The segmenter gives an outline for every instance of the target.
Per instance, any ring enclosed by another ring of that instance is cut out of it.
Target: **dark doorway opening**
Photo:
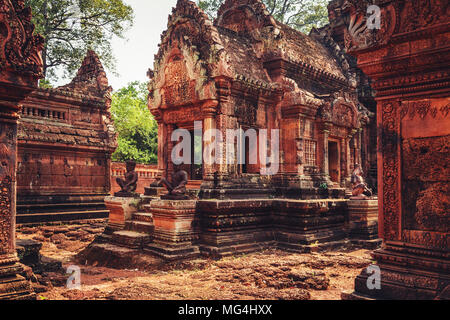
[[[339,168],[340,166],[339,151],[339,147],[338,143],[333,141],[329,141],[328,148],[329,173],[330,175],[331,181],[334,182],[339,183],[340,181],[340,172]]]
[[[187,172],[190,180],[203,180],[203,164],[195,164],[196,156],[201,159],[202,151],[202,136],[195,136],[193,130],[190,131],[191,139],[191,159],[190,164],[183,164],[181,168]]]

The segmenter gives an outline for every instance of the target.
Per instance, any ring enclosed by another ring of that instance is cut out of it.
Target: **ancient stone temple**
[[[171,140],[175,129],[185,129],[191,133],[194,149],[215,147],[215,163],[196,160],[196,150],[192,150],[192,162],[184,166],[191,180],[203,180],[201,197],[226,199],[256,197],[266,197],[270,194],[297,199],[319,198],[320,185],[327,185],[326,191],[333,197],[343,197],[355,164],[362,164],[367,171],[374,166],[375,151],[369,147],[373,131],[369,125],[374,116],[359,98],[357,87],[360,79],[343,51],[332,38],[320,35],[318,30],[310,37],[274,20],[260,0],[227,0],[220,8],[217,19],[213,22],[192,2],[180,0],[169,19],[168,28],[162,35],[160,49],[155,58],[154,70],[150,70],[149,105],[159,124],[159,170],[161,176],[169,177],[172,171],[171,154],[176,143]],[[226,161],[229,154],[226,143],[219,144],[219,137],[206,137],[208,129],[218,129],[224,141],[228,138],[227,130],[243,130],[232,141],[241,141],[243,163],[238,163],[237,153],[234,149],[234,162]],[[271,160],[265,163],[257,156],[263,147],[265,128],[269,142],[272,138],[279,142],[279,157],[274,156],[276,152],[268,145],[266,154]],[[277,167],[275,174],[263,174],[269,167]],[[279,140],[273,135],[273,130],[279,130]]]
[[[316,30],[309,37],[280,23],[268,14],[261,0],[228,0],[222,5],[214,22],[192,1],[180,0],[169,17],[168,28],[162,35],[160,48],[155,58],[154,70],[149,70],[149,107],[158,122],[158,174],[161,179],[150,188],[146,188],[146,196],[132,199],[108,197],[107,204],[111,209],[109,226],[100,240],[107,243],[94,243],[83,255],[83,263],[87,261],[101,263],[102,256],[119,258],[125,250],[144,251],[171,261],[200,255],[217,257],[275,247],[301,252],[343,247],[361,241],[372,246],[378,245],[376,213],[378,200],[364,200],[351,206],[350,215],[347,195],[352,193],[350,182],[354,168],[371,168],[376,146],[368,147],[373,135],[373,103],[368,99],[361,101],[358,85],[361,80],[361,72],[340,47],[324,30]],[[201,183],[200,192],[192,195],[187,190],[193,180]],[[184,158],[181,164],[174,161],[174,155]],[[186,138],[188,148],[179,149]],[[163,184],[169,193],[161,195]]]
[[[34,27],[31,21],[31,9],[24,7],[24,1],[0,0],[0,119],[0,158],[1,162],[0,171],[1,196],[0,203],[0,299],[28,299],[34,297],[29,284],[20,274],[24,268],[18,262],[15,245],[16,184],[17,132],[17,122],[19,118],[21,103],[31,91],[37,87],[38,79],[43,77],[43,65],[40,53],[42,49],[43,39],[39,36],[33,35]]]
[[[335,0],[329,7],[337,12],[331,16],[340,16],[345,25],[345,45],[349,53],[357,57],[358,66],[372,79],[377,101],[379,202],[379,231],[384,243],[382,249],[376,250],[373,256],[381,270],[381,285],[379,289],[370,290],[367,284],[369,275],[365,270],[357,278],[353,295],[344,294],[345,298],[418,299],[450,298],[449,230],[450,204],[449,192],[450,134],[449,38],[450,34],[450,7],[448,1],[431,0],[403,1],[377,1],[381,9],[381,30],[364,27],[368,1]]]
[[[18,128],[18,156],[17,179],[18,209],[17,223],[33,223],[49,221],[60,221],[76,219],[103,218],[108,215],[102,199],[110,193],[111,155],[116,149],[116,136],[110,115],[111,91],[104,69],[98,57],[93,51],[89,51],[76,76],[70,84],[54,89],[37,89],[24,101]]]

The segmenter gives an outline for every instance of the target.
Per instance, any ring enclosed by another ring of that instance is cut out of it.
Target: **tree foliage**
[[[112,53],[111,42],[113,36],[123,38],[123,33],[133,24],[133,10],[121,0],[26,0],[26,4],[32,7],[33,13],[33,21],[36,26],[36,30],[44,37],[45,43],[43,52],[44,66],[44,71],[47,79],[56,79],[56,70],[61,70],[64,77],[72,76],[80,65],[88,49],[96,51],[108,69],[115,71],[115,60]]]
[[[328,13],[327,8],[328,0],[263,0],[263,2],[266,6],[268,11],[276,20],[302,32],[307,33],[314,27],[322,27],[328,23]],[[196,0],[199,5],[211,18],[215,18],[218,10],[221,5],[225,0]]]
[[[148,90],[145,83],[133,82],[127,86],[113,93],[111,111],[116,130],[119,134],[118,139],[118,147],[112,158],[113,161],[118,161],[123,162],[129,160],[133,160],[138,163],[149,164],[157,164],[158,132],[157,124],[150,112],[147,106],[147,98]]]

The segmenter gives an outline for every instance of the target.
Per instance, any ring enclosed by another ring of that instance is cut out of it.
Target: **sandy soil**
[[[176,264],[169,264],[157,269],[137,270],[121,270],[92,266],[81,266],[81,290],[70,290],[65,287],[68,276],[64,273],[68,266],[76,264],[73,257],[92,242],[97,234],[101,233],[104,227],[103,223],[96,222],[89,224],[78,224],[47,227],[23,228],[18,230],[17,237],[21,239],[33,239],[43,242],[41,253],[44,257],[56,259],[62,262],[64,271],[58,272],[46,272],[33,278],[35,287],[38,292],[38,300],[78,300],[82,299],[97,300],[186,300],[215,300],[271,299],[294,300],[339,300],[342,291],[352,291],[355,277],[372,262],[368,250],[364,250],[303,254],[288,253],[280,250],[268,250],[257,253],[225,258],[219,261],[203,259],[198,259]]]

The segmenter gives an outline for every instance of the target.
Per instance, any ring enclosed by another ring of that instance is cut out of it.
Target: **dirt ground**
[[[354,278],[372,262],[368,250],[354,250],[334,252],[303,254],[289,253],[278,250],[268,250],[256,253],[225,258],[221,260],[198,259],[176,264],[167,265],[162,268],[142,270],[121,270],[92,266],[79,266],[81,270],[81,290],[70,290],[65,287],[69,276],[64,273],[68,267],[75,264],[74,256],[86,247],[103,231],[104,223],[99,221],[91,223],[28,228],[20,228],[17,233],[17,239],[33,239],[44,243],[41,253],[44,258],[52,258],[62,262],[63,269],[59,272],[47,272],[31,277],[40,300],[194,300],[266,300],[339,300],[342,291],[352,291],[354,284]]]

